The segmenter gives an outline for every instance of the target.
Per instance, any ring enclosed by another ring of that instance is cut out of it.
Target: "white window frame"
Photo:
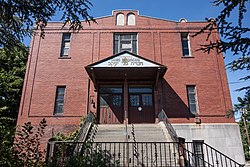
[[[70,47],[71,37],[71,33],[63,33],[62,37],[61,52],[60,57],[68,57],[70,52]],[[67,53],[65,53],[65,49],[68,49]],[[68,43],[68,46],[66,46],[66,43]],[[67,38],[65,37],[69,36],[69,38]]]
[[[131,35],[131,40],[130,38],[131,44],[131,53],[138,54],[138,34],[136,33],[131,32],[133,33],[114,33],[114,54],[116,54],[122,52],[121,49],[121,36],[124,35]],[[135,52],[133,52],[134,48],[133,47],[133,41],[136,41]],[[133,39],[132,35],[136,35],[136,37],[137,38]],[[115,38],[117,37],[118,39]]]
[[[183,57],[192,57],[191,51],[190,47],[191,48],[190,42],[190,38],[189,33],[185,32],[181,32],[180,37],[181,35],[181,40],[182,54]],[[183,44],[182,43],[184,40],[183,41],[184,37],[183,37],[185,34],[188,45],[188,49],[187,47],[188,51],[189,54],[184,54],[184,49],[185,49],[187,48],[183,48]]]
[[[198,102],[197,89],[195,85],[187,85],[186,87],[187,91],[188,101],[189,109],[192,114],[197,115],[199,112]],[[193,103],[190,101],[192,100],[191,97],[191,93],[192,93],[192,94],[194,97],[195,103]],[[195,104],[195,109],[197,110],[193,111],[192,112],[191,105],[194,105]],[[194,93],[191,92],[190,92],[190,88],[194,88]]]

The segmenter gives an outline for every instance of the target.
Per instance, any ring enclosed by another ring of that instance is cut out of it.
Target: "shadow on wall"
[[[184,102],[178,95],[165,79],[163,79],[162,82],[162,107],[166,113],[169,118],[185,118],[189,119],[190,118],[194,118],[195,116],[194,114],[190,113],[189,108]]]

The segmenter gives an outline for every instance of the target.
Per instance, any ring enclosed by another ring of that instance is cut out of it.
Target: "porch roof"
[[[124,79],[135,80],[149,80],[154,81],[157,83],[159,78],[163,77],[166,71],[167,71],[167,67],[163,65],[150,60],[138,55],[125,51],[123,52],[119,53],[101,60],[87,66],[85,68],[88,74],[92,81],[96,84],[97,79],[98,80],[120,80]]]

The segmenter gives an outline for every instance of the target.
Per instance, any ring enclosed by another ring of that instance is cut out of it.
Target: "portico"
[[[98,95],[97,106],[97,114],[98,122],[104,124],[110,124],[127,122],[128,123],[155,123],[157,113],[156,109],[158,104],[154,94],[158,89],[159,82],[164,75],[168,67],[126,51],[120,53],[86,66],[85,68],[95,87]]]

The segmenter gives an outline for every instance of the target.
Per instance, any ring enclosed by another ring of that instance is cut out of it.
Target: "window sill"
[[[53,117],[63,117],[64,116],[62,112],[61,114],[54,114]]]
[[[182,56],[182,58],[185,58],[183,59],[188,58],[195,58],[192,56]]]
[[[71,59],[71,57],[65,56],[61,57],[58,57],[58,59]]]

